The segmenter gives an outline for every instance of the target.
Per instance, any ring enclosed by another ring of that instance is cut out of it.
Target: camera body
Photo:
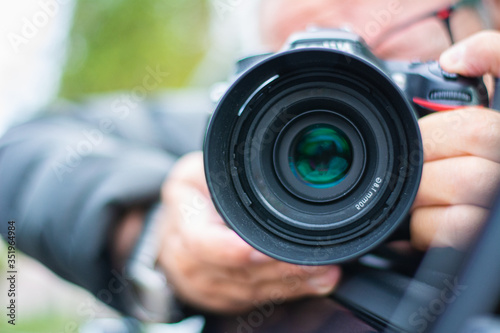
[[[467,78],[444,72],[436,62],[414,63],[383,61],[374,56],[359,36],[343,30],[315,30],[294,35],[281,52],[245,58],[238,63],[238,75],[219,102],[207,130],[204,149],[206,178],[214,204],[226,223],[253,247],[277,259],[293,263],[314,265],[338,263],[358,257],[384,242],[405,219],[417,193],[423,164],[423,152],[417,118],[434,111],[449,110],[471,105],[488,105],[486,87],[480,78]]]

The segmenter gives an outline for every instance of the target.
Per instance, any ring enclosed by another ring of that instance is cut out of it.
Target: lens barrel
[[[223,97],[212,117],[206,136],[204,151],[206,177],[215,206],[227,224],[252,246],[277,259],[300,264],[332,264],[354,258],[372,249],[386,239],[406,217],[418,189],[423,161],[421,140],[415,113],[403,94],[383,71],[373,63],[359,56],[332,49],[308,48],[282,52],[263,60],[240,76]]]

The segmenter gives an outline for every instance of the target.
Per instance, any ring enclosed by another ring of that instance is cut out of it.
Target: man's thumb
[[[442,54],[440,58],[440,63],[443,69],[449,72],[456,73],[466,76],[481,76],[487,74],[491,74],[496,77],[500,77],[500,33],[495,31],[483,31],[468,38],[456,44]]]

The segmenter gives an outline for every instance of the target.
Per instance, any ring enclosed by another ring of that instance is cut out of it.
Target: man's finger
[[[336,288],[341,276],[341,269],[337,266],[330,266],[325,273],[306,278],[294,277],[284,281],[270,282],[264,283],[257,287],[254,299],[256,302],[260,302],[278,297],[280,298],[289,300],[307,296],[328,295]]]
[[[462,205],[463,204],[480,206],[488,209],[500,183],[500,164],[481,158],[473,156],[458,157],[445,159],[425,163],[423,169],[422,180],[413,207],[432,206]]]
[[[201,261],[207,263],[223,267],[238,267],[252,263],[255,257],[262,261],[265,257],[260,259],[260,254],[254,249],[240,238],[235,232],[223,225],[203,223],[194,223],[184,227],[181,232],[184,233],[184,242],[190,252]]]
[[[245,267],[229,268],[223,272],[225,278],[242,283],[259,283],[276,281],[280,281],[296,277],[301,278],[306,278],[325,273],[329,268],[329,266],[301,266],[275,260],[274,260],[266,263],[250,265]]]
[[[415,248],[425,250],[431,246],[437,246],[441,247],[448,246],[460,248],[465,248],[473,238],[487,217],[489,210],[480,207],[467,205],[457,205],[453,206],[446,206],[424,207],[418,208],[412,213],[411,222],[411,241]]]
[[[469,108],[467,109],[432,114],[419,120],[419,124],[421,132],[424,149],[424,157],[425,161],[432,161],[452,157],[472,155],[480,157],[500,163],[500,123],[500,113],[492,110],[481,108]]]
[[[254,249],[238,236],[235,232],[224,225],[209,223],[205,221],[195,222],[183,224],[180,231],[184,235],[183,239],[189,251],[202,262],[224,267],[239,267],[254,263],[262,263],[274,260]],[[196,218],[201,219],[208,219],[208,214],[201,214]]]
[[[500,78],[500,33],[495,31],[483,31],[456,44],[442,54],[440,58],[440,63],[444,70],[466,76],[482,76],[486,74],[491,74]]]
[[[281,301],[294,299],[306,296],[311,296],[326,295],[332,292],[340,280],[341,272],[339,266],[330,266],[324,273],[315,275],[310,277],[300,277],[296,276],[288,279],[280,279],[272,281],[266,281],[256,284],[251,284],[238,282],[227,280],[223,285],[223,289],[220,293],[221,297],[225,297],[229,301],[242,305],[246,304],[251,305],[255,305],[265,301],[272,301],[278,299]]]
[[[180,183],[194,187],[204,195],[209,197],[209,193],[205,178],[203,158],[202,152],[193,152],[184,156],[178,161],[170,172],[169,181],[165,183],[164,191],[173,183]]]
[[[171,196],[168,202],[170,209],[174,210],[170,218],[170,224],[174,224],[173,228],[178,231],[188,251],[194,256],[203,262],[226,267],[235,266],[237,267],[254,262],[257,263],[271,261],[272,259],[260,253],[245,242],[233,231],[226,226],[216,212],[210,200],[192,188],[183,187],[179,187]]]

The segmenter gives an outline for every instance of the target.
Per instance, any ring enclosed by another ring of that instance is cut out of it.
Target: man
[[[163,178],[168,174],[161,190],[164,207],[157,216],[164,228],[158,236],[161,243],[157,264],[164,272],[170,287],[180,302],[195,308],[217,313],[236,313],[248,310],[257,304],[273,298],[293,299],[309,295],[326,295],[334,289],[341,276],[341,268],[336,266],[312,267],[306,268],[277,261],[254,250],[225,225],[212,206],[204,177],[201,153],[193,153],[176,160],[178,156],[196,148],[186,145],[185,138],[202,129],[202,125],[185,128],[173,118],[162,122],[153,121],[154,116],[146,114],[131,116],[113,129],[105,130],[106,126],[89,115],[40,120],[11,130],[0,143],[1,196],[0,219],[18,219],[20,248],[43,262],[62,276],[89,289],[97,295],[113,277],[112,268],[120,269],[127,260],[141,231],[147,208],[158,196]],[[463,6],[452,13],[450,31],[457,44],[450,48],[450,37],[440,17],[426,15],[450,6],[450,0],[399,1],[283,0],[263,0],[260,10],[261,39],[264,45],[276,52],[291,33],[313,25],[324,27],[348,27],[365,38],[377,56],[388,59],[440,59],[445,70],[468,76],[500,75],[500,34],[494,31],[478,32],[484,28],[481,15],[475,7]],[[431,245],[464,247],[488,213],[491,197],[500,181],[500,115],[492,110],[476,107],[425,117],[419,121],[424,143],[425,164],[422,181],[412,212],[412,243],[419,249],[425,249]],[[66,147],[82,146],[82,135],[91,138],[96,123],[107,135],[84,153],[78,154],[69,166],[61,163],[73,152]],[[126,312],[125,306],[118,297],[107,301]],[[186,222],[186,206],[195,210]],[[179,127],[185,136],[171,134]]]

